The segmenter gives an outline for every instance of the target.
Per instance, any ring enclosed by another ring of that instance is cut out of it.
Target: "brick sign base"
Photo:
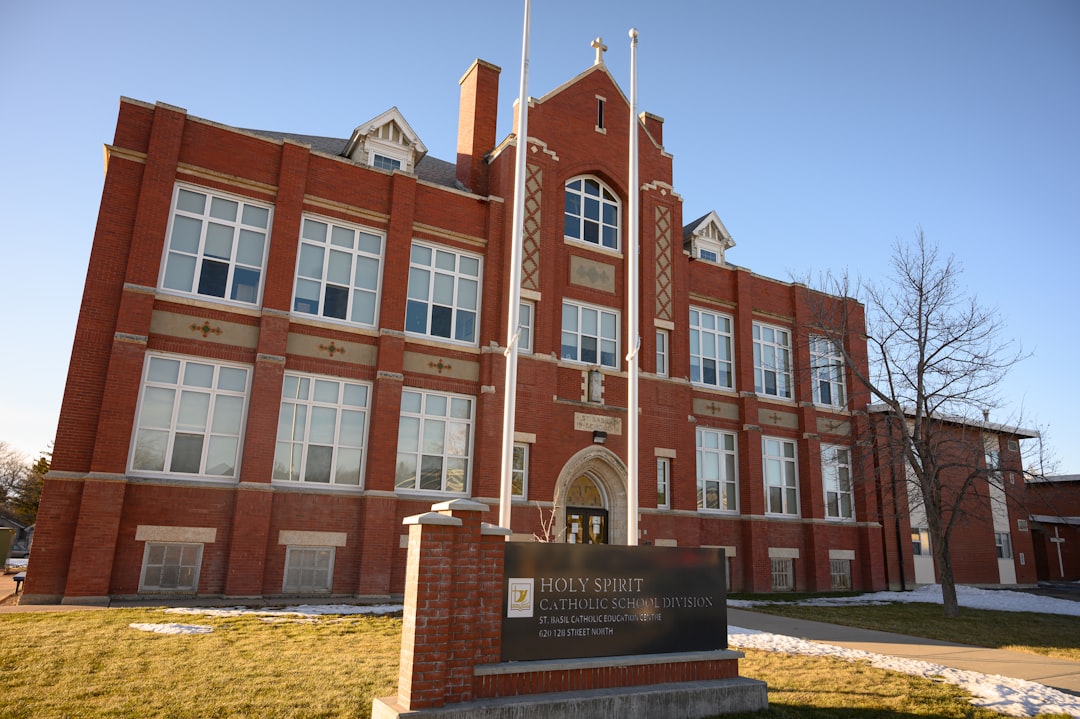
[[[430,513],[407,518],[409,540],[401,655],[397,696],[374,699],[371,718],[423,717],[493,719],[564,717],[607,719],[614,716],[657,716],[692,719],[767,709],[767,688],[763,682],[738,677],[738,660],[743,654],[730,650],[557,660],[500,662],[503,598],[503,562],[507,530],[481,523],[480,515],[488,506],[467,500],[456,500],[435,505]]]

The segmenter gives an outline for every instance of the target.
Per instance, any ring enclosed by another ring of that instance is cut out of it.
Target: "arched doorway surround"
[[[578,452],[569,459],[562,469],[555,484],[554,505],[555,518],[552,525],[557,533],[554,540],[560,542],[566,541],[565,533],[567,497],[571,485],[580,477],[585,476],[594,483],[602,496],[604,508],[608,510],[607,540],[609,544],[623,545],[627,544],[627,520],[626,467],[616,454],[601,446],[593,445]]]

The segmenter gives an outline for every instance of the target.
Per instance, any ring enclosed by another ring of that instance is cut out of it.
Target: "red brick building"
[[[1035,549],[1029,520],[1030,494],[1022,464],[1021,440],[1039,436],[1033,431],[987,421],[966,422],[950,418],[930,418],[925,434],[939,457],[943,523],[955,522],[949,542],[955,583],[990,586],[1033,585],[1037,582]],[[917,480],[897,448],[896,431],[890,436],[888,416],[883,404],[868,407],[874,447],[875,475],[885,547],[885,571],[889,588],[904,589],[940,582],[940,569],[935,555],[929,521]]]
[[[434,159],[402,114],[392,108],[339,139],[237,129],[188,115],[182,108],[121,100],[50,472],[45,486],[24,602],[93,602],[152,593],[232,598],[303,595],[386,598],[404,587],[405,532],[401,520],[446,499],[465,497],[495,505],[498,499],[514,162],[519,143],[495,137],[499,68],[478,60],[462,78],[456,163]],[[832,345],[812,333],[806,288],[757,275],[725,259],[734,242],[715,212],[687,224],[677,188],[659,117],[645,113],[631,123],[628,101],[601,61],[530,105],[512,519],[515,539],[627,542],[627,339],[640,332],[640,542],[727,548],[730,587],[745,591],[884,588],[889,543],[865,445],[853,440],[865,431],[867,398]],[[625,326],[629,131],[640,137],[640,331]],[[865,363],[865,341],[856,333],[846,339],[848,353]]]
[[[1038,579],[1046,581],[1080,581],[1080,475],[1054,475],[1027,481],[1027,508],[1030,513],[1031,529],[1033,536],[1033,547]]]

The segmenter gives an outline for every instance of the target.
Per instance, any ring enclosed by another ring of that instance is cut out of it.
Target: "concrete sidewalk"
[[[1056,689],[1080,695],[1080,662],[1066,660],[1025,653],[977,647],[903,635],[778,616],[734,608],[728,608],[728,624],[733,626],[813,641],[890,656],[933,663],[958,669],[1033,681]]]

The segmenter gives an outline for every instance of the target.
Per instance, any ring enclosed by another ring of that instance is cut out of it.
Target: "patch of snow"
[[[162,634],[207,634],[214,631],[214,627],[203,625],[189,625],[174,623],[130,623],[129,627],[137,630]]]
[[[784,653],[835,657],[852,661],[865,661],[876,667],[919,676],[960,686],[972,694],[972,703],[1009,716],[1034,717],[1042,713],[1059,713],[1080,718],[1080,698],[1035,682],[962,670],[922,661],[905,659],[729,626],[729,646]],[[957,585],[958,602],[963,607],[992,610],[1080,616],[1080,602],[1051,598],[1014,590],[989,590]],[[789,602],[773,602],[766,600],[728,600],[728,606],[747,608],[769,604],[794,604],[802,606],[840,606],[916,602],[942,604],[941,585],[928,585],[908,592],[877,592],[848,597],[814,598]]]
[[[728,626],[728,646],[791,654],[834,657],[849,661],[863,661],[882,669],[914,675],[959,686],[972,694],[972,703],[1009,716],[1034,717],[1041,713],[1061,713],[1080,718],[1080,698],[1030,681],[957,669],[928,662],[899,658],[790,637]]]
[[[1080,602],[1041,596],[1014,590],[991,590],[957,585],[958,604],[963,607],[1001,611],[1028,612],[1074,616],[1080,616]],[[941,585],[926,585],[912,591],[899,592],[885,591],[846,597],[826,597],[786,602],[774,602],[767,600],[728,600],[728,606],[742,608],[772,604],[796,604],[802,606],[847,606],[859,604],[916,603],[930,603],[943,604]]]
[[[278,608],[256,608],[239,606],[227,608],[214,608],[200,607],[184,608],[180,607],[164,609],[165,613],[197,615],[217,617],[232,617],[244,615],[252,615],[264,617],[316,617],[330,615],[353,615],[358,614],[379,615],[392,614],[403,610],[402,604],[377,605],[338,605],[301,605]]]

